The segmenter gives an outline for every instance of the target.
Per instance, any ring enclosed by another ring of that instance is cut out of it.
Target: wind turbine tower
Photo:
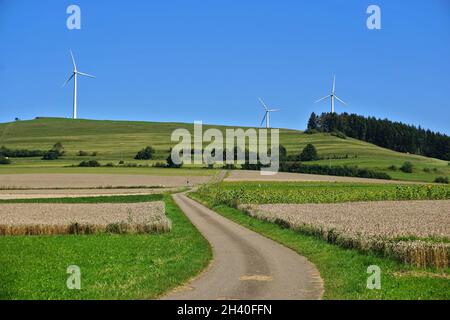
[[[95,78],[95,76],[90,75],[86,73],[78,71],[72,50],[70,50],[70,54],[72,59],[73,65],[73,72],[71,76],[69,78],[63,85],[64,88],[73,78],[74,82],[73,101],[73,119],[77,119],[77,81],[78,75],[83,76],[85,76],[91,78]]]
[[[269,129],[270,127],[270,113],[273,112],[277,112],[281,110],[279,109],[270,109],[261,98],[258,98],[264,109],[265,110],[265,114],[260,125],[261,127],[263,124],[265,120],[266,122],[266,128]]]
[[[336,84],[336,76],[334,76],[333,81],[331,94],[324,97],[316,101],[315,103],[317,103],[329,98],[330,98],[331,102],[331,113],[335,113],[335,99],[342,103],[342,104],[347,105],[347,103],[346,103],[335,94]]]

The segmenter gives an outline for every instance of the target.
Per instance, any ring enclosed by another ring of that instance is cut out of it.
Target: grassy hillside
[[[85,160],[93,157],[77,157],[77,151],[98,152],[96,159],[103,162],[123,160],[129,162],[135,162],[133,158],[137,151],[148,145],[152,145],[156,150],[156,157],[163,160],[168,154],[170,147],[174,145],[170,140],[171,133],[176,129],[183,128],[193,131],[193,125],[184,123],[163,123],[147,122],[113,121],[79,120],[52,118],[44,118],[35,120],[0,124],[0,145],[15,149],[19,148],[48,150],[55,142],[60,142],[64,145],[67,155],[58,161],[43,161],[37,158],[31,159],[13,159],[13,165],[0,167],[0,173],[17,172],[26,172],[31,170],[52,171],[60,172],[66,170],[57,168]],[[387,172],[395,179],[433,181],[436,176],[450,176],[450,167],[447,162],[415,155],[404,154],[381,148],[374,145],[350,138],[343,139],[327,134],[320,134],[308,135],[296,130],[281,129],[281,142],[287,149],[289,154],[297,154],[308,143],[313,143],[322,157],[336,156],[340,158],[348,156],[344,159],[321,160],[315,163],[330,165],[355,165]],[[401,166],[404,161],[411,161],[414,165],[414,174],[407,174],[387,169],[392,165]],[[214,126],[222,131],[229,127],[219,126]],[[123,170],[118,168],[112,168],[108,170]],[[205,130],[213,126],[204,126]],[[425,167],[430,172],[424,172]]]

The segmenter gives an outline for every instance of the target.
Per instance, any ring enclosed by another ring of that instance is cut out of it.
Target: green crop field
[[[0,300],[35,299],[43,300],[52,299],[152,299],[182,284],[205,268],[212,257],[210,246],[176,205],[170,195],[164,195],[167,216],[173,223],[173,231],[162,234],[124,235],[103,234],[99,235],[26,236],[10,236],[0,237]],[[131,202],[159,200],[161,196],[144,196],[125,197],[101,197],[97,198],[32,200],[28,202],[80,203]],[[65,284],[69,276],[66,272],[69,265],[78,265],[81,270],[81,290],[69,290]]]
[[[398,184],[378,184],[313,182],[222,182],[215,184],[210,184],[202,186],[198,189],[197,193],[213,199],[215,204],[225,204],[233,206],[241,204],[263,204],[286,203],[336,203],[362,201],[390,201],[413,200],[446,200],[450,199],[450,186],[444,185]]]
[[[0,124],[0,146],[5,146],[12,149],[31,149],[48,150],[57,142],[62,142],[67,155],[56,161],[44,161],[39,158],[30,158],[12,159],[13,164],[0,166],[0,173],[75,172],[75,168],[63,168],[87,159],[96,159],[103,164],[110,162],[117,164],[120,160],[130,163],[149,165],[155,161],[137,161],[133,159],[136,153],[147,145],[151,145],[155,150],[155,158],[160,161],[165,159],[174,143],[170,141],[171,134],[175,129],[184,128],[193,133],[193,125],[184,123],[169,123],[113,121],[78,120],[55,118],[44,118],[28,121],[21,121]],[[357,166],[386,172],[395,179],[424,181],[432,182],[437,176],[450,176],[450,167],[446,161],[408,154],[404,154],[378,147],[374,145],[350,138],[344,139],[328,134],[319,134],[309,135],[296,130],[280,129],[280,143],[286,147],[289,154],[299,154],[308,142],[314,144],[322,158],[339,158],[312,162],[324,165],[342,165]],[[94,172],[101,171],[110,173],[135,172],[133,173],[151,174],[158,171],[153,168],[96,168]],[[399,170],[391,170],[387,168],[393,165],[399,167],[406,161],[410,161],[414,166],[413,173],[404,173]],[[193,167],[194,171],[176,171],[175,174],[189,174],[200,175],[211,174],[206,170]],[[79,151],[94,152],[98,153],[96,157],[89,156],[81,157],[77,156]],[[205,125],[204,130],[214,127],[223,131],[231,127]],[[86,169],[76,169],[80,172],[86,172]]]

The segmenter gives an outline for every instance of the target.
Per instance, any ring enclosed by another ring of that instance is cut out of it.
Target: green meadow
[[[173,224],[171,232],[159,234],[122,234],[32,236],[10,236],[0,237],[0,300],[35,299],[39,300],[104,299],[155,299],[169,290],[183,284],[203,270],[209,263],[212,257],[211,249],[208,243],[181,211],[169,194],[164,195],[122,196],[113,197],[21,200],[12,202],[55,203],[121,203],[162,200],[166,202],[166,214]],[[81,290],[69,290],[65,284],[69,276],[66,272],[70,265],[77,265],[81,270]]]

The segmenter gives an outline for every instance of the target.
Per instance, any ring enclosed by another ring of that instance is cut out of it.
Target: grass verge
[[[353,249],[345,249],[328,243],[315,237],[302,234],[292,230],[285,229],[278,225],[251,217],[239,210],[223,205],[211,205],[210,198],[194,193],[188,195],[193,199],[201,202],[225,217],[284,245],[304,256],[317,266],[324,281],[325,289],[324,299],[416,299],[450,299],[450,269],[439,270],[431,269],[420,269],[369,253],[362,253]],[[381,283],[381,290],[367,290],[367,280],[369,276],[367,270],[370,265],[376,265],[380,267],[382,272]]]
[[[31,299],[46,300],[51,299],[65,300],[70,299],[153,299],[182,284],[205,268],[211,259],[212,253],[208,243],[184,215],[169,195],[164,195],[167,216],[173,222],[173,229],[169,233],[153,235],[108,235],[71,236],[0,237],[0,300]],[[81,270],[81,290],[68,290],[66,284],[69,274],[65,274],[70,265],[78,265]],[[136,197],[98,197],[96,201],[114,201],[136,201]],[[84,201],[94,201],[94,197]],[[59,202],[63,199],[52,199]]]

